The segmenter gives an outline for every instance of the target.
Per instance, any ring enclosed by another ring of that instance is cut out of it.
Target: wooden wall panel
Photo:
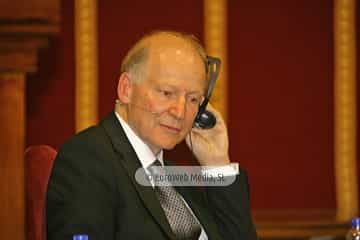
[[[231,157],[248,169],[251,180],[253,207],[257,209],[280,208],[310,209],[315,208],[332,209],[336,207],[335,200],[333,140],[333,38],[332,34],[333,8],[331,1],[286,1],[275,0],[266,2],[252,1],[229,1],[229,80],[230,84],[229,109],[229,124],[231,143]]]

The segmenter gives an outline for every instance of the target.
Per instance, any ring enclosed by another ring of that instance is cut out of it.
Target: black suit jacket
[[[47,216],[47,235],[49,240],[72,239],[73,234],[88,234],[90,240],[100,239],[104,240],[137,239],[176,239],[172,232],[169,224],[152,187],[146,187],[138,184],[135,179],[135,172],[141,165],[119,122],[114,113],[112,113],[98,125],[90,128],[76,135],[62,146],[56,158],[48,185],[46,210]],[[209,239],[222,239],[226,240],[235,239],[256,239],[256,232],[250,215],[249,198],[249,191],[246,173],[241,170],[235,182],[231,185],[226,187],[210,187],[206,189],[200,189],[193,187],[183,187],[178,189],[201,223],[206,232]]]

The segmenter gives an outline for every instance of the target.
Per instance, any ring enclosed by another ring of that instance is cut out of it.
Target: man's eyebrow
[[[180,88],[176,86],[171,84],[172,83],[161,83],[163,84],[158,84],[157,88],[158,87],[167,87],[173,89],[178,89]],[[195,94],[204,95],[205,93],[203,89],[200,89],[196,90],[186,91],[186,94]]]
[[[191,91],[187,93],[189,94],[195,94],[204,95],[201,90],[197,91]]]

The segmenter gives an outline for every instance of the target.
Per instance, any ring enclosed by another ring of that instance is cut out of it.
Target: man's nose
[[[179,96],[172,104],[169,111],[171,115],[172,115],[178,119],[183,119],[185,115],[186,109],[186,100],[185,96]]]

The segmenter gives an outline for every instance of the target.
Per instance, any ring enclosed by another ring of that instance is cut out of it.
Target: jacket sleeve
[[[231,240],[235,239],[248,240],[257,240],[257,235],[256,230],[251,216],[250,207],[249,187],[247,174],[244,170],[240,170],[240,172],[236,177],[235,181],[231,185],[227,186],[208,187],[206,190],[207,197],[211,210],[219,231],[223,239]]]
[[[46,202],[47,239],[52,240],[70,240],[74,234],[87,234],[91,240],[104,239],[109,240],[114,239],[115,212],[116,191],[116,187],[112,170],[105,161],[97,155],[96,148],[85,144],[69,144],[59,152],[55,161],[49,181]]]

